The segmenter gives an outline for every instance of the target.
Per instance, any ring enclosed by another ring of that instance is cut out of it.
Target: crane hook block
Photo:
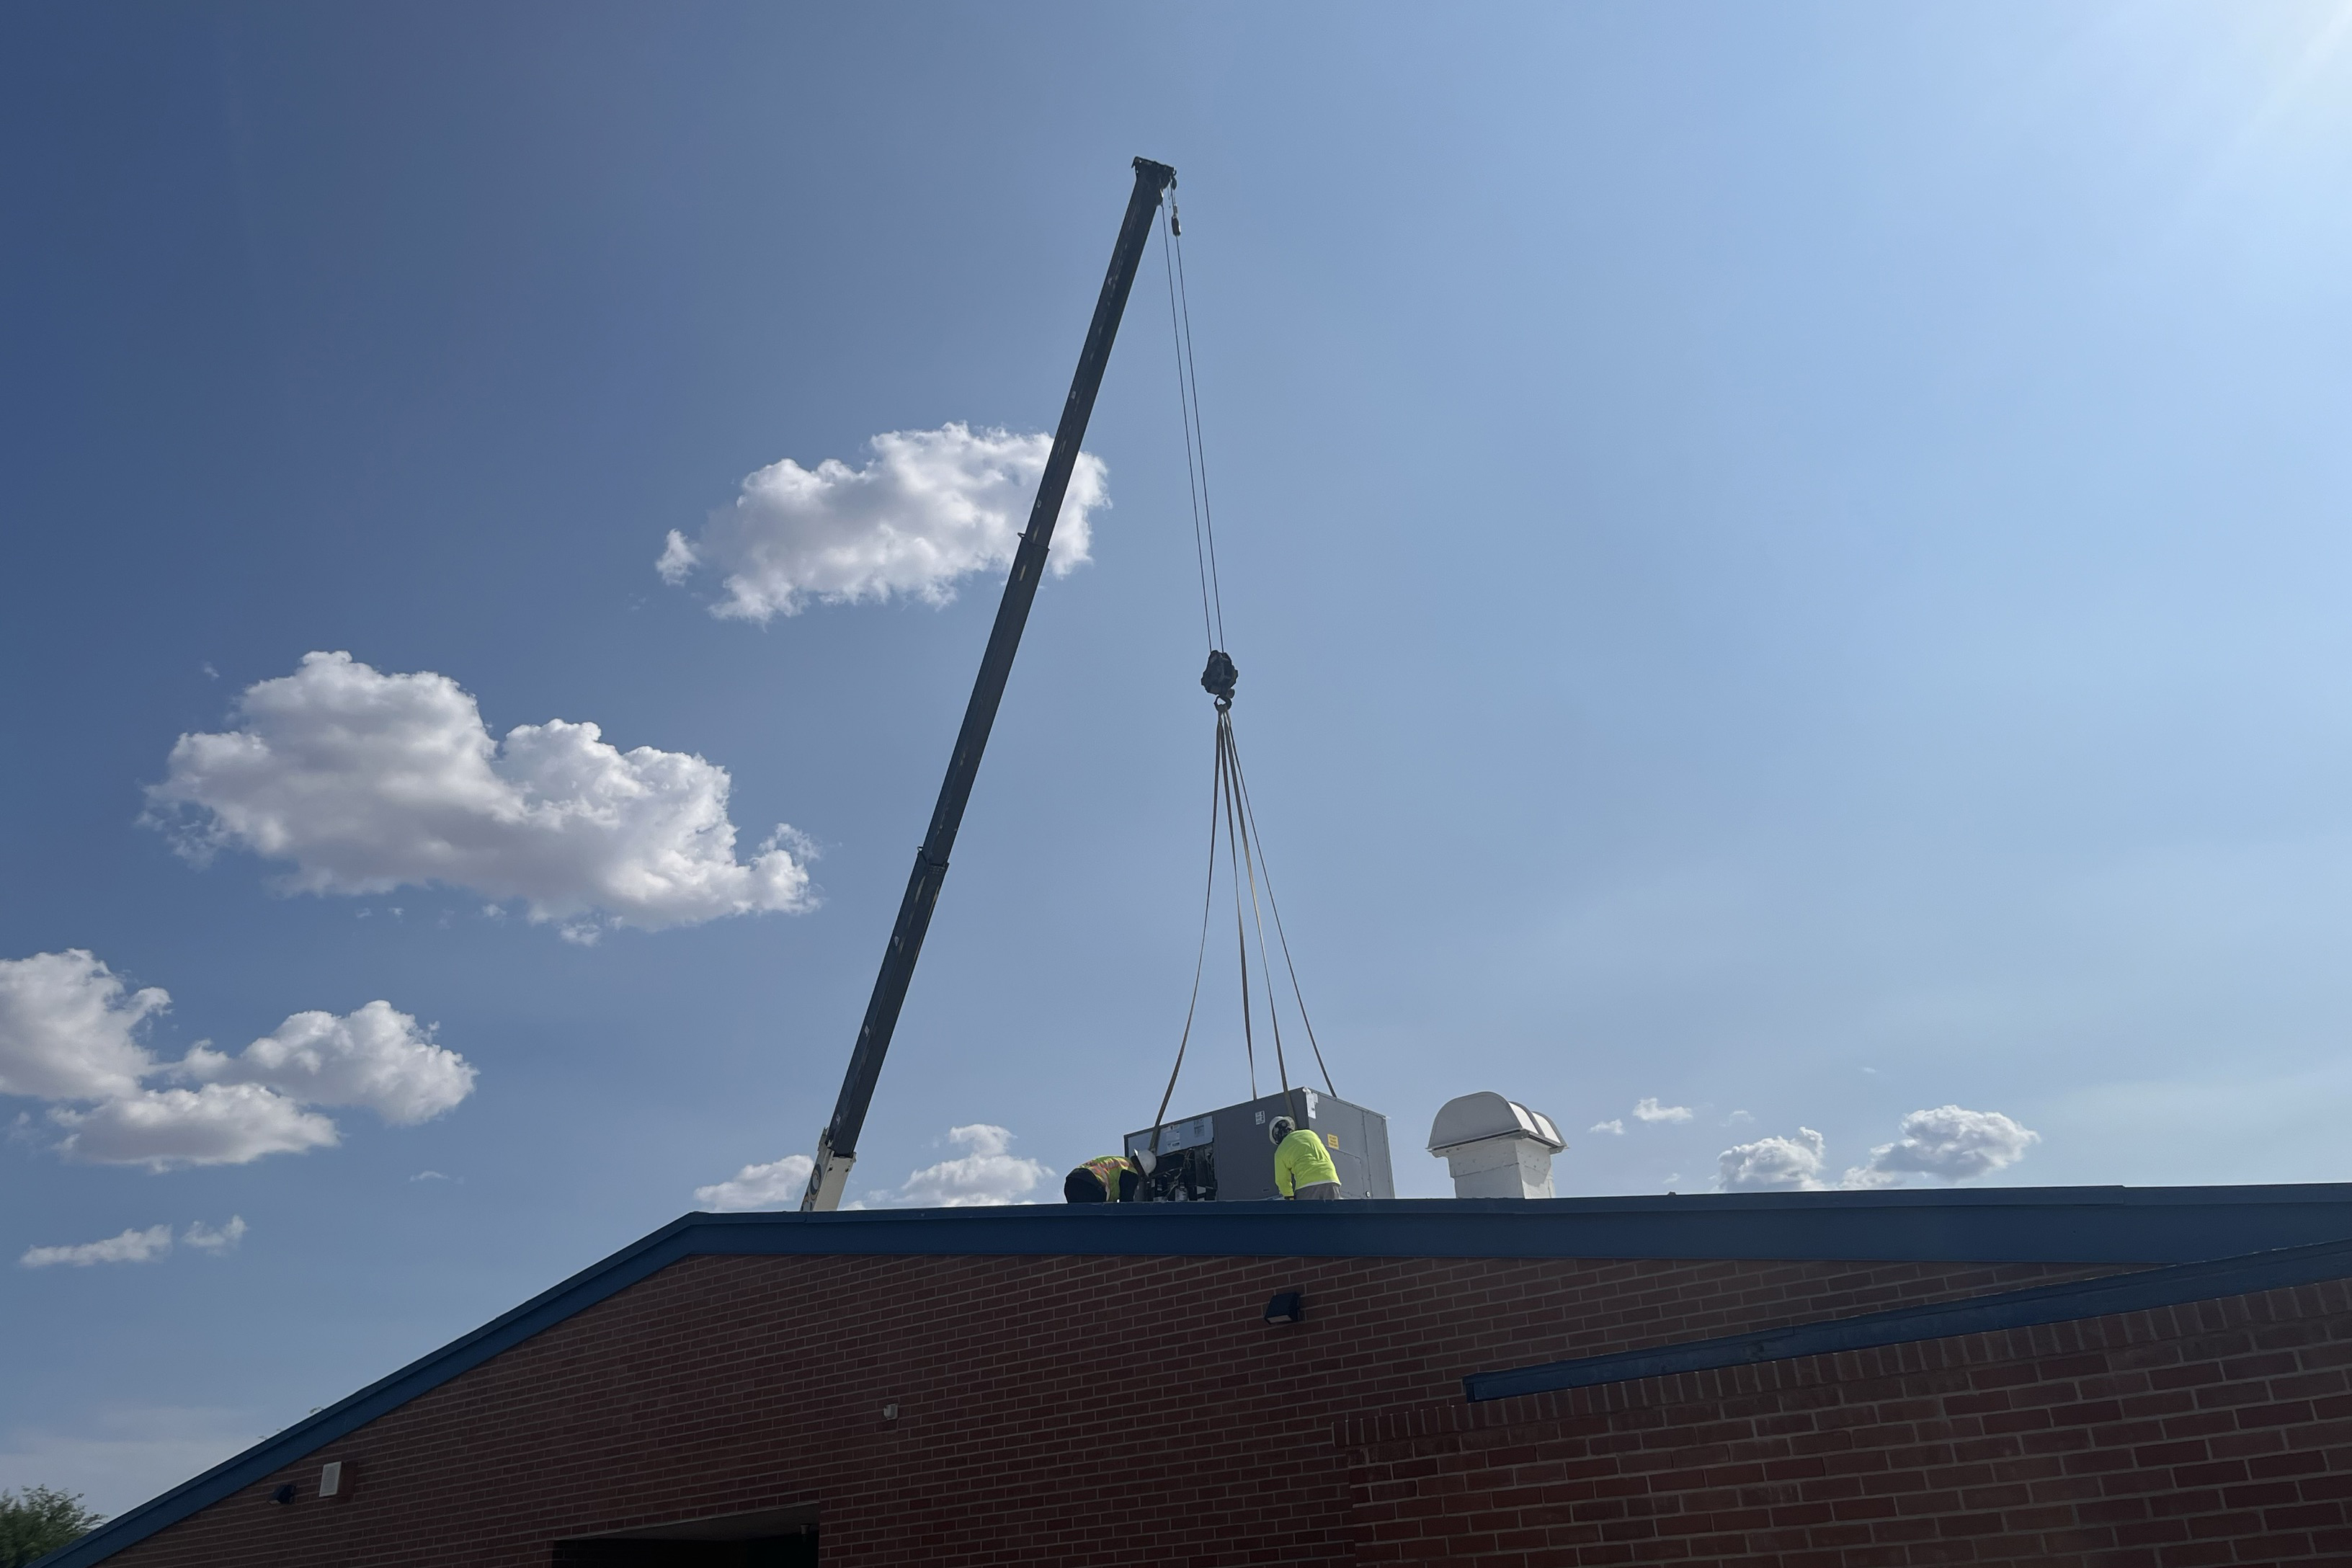
[[[1237,668],[1228,655],[1222,650],[1212,650],[1201,679],[1202,689],[1223,702],[1229,703],[1233,699],[1238,677]]]

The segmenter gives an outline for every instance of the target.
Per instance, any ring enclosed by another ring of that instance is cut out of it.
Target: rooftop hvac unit
[[[1170,1122],[1160,1129],[1157,1164],[1143,1190],[1147,1201],[1230,1201],[1280,1198],[1274,1174],[1274,1148],[1266,1128],[1275,1117],[1287,1113],[1299,1128],[1314,1132],[1325,1143],[1338,1173],[1343,1199],[1390,1198],[1395,1196],[1385,1116],[1326,1093],[1301,1089]],[[1126,1151],[1130,1154],[1152,1148],[1151,1128],[1127,1135]]]

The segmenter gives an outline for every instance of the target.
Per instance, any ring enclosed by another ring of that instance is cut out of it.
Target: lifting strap
[[[1150,1148],[1155,1159],[1195,1021],[1213,897],[1219,833],[1223,833],[1234,897],[1243,1028],[1252,1099],[1257,1099],[1248,927],[1255,925],[1277,1075],[1286,1102],[1292,1095],[1265,934],[1265,914],[1271,911],[1295,1003],[1328,1089],[1338,1094],[1307,1016],[1239,758],[1231,715],[1239,672],[1226,651],[1211,506],[1178,214],[1172,194],[1161,213],[1163,263],[1167,279],[1205,635],[1211,648],[1200,684],[1213,698],[1216,710],[1213,781],[1202,920],[1192,990],[1175,1061],[1155,1118]],[[1247,921],[1241,899],[1244,880],[1249,892]],[[1259,882],[1265,887],[1264,910],[1259,904]]]
[[[1292,1095],[1265,935],[1265,915],[1271,912],[1296,1007],[1328,1091],[1336,1098],[1337,1089],[1312,1027],[1282,921],[1238,754],[1231,712],[1237,671],[1228,655],[1213,650],[1202,684],[1216,698],[1215,750],[1208,865],[1194,977],[1175,1061],[1155,1118],[1150,1150],[1156,1159],[1167,1112],[1187,1051],[1205,963],[1205,946],[1212,910],[1219,835],[1223,833],[1234,897],[1244,1037],[1253,1100],[1258,1097],[1255,1068],[1254,1005],[1249,978],[1248,924],[1255,924],[1279,1082],[1286,1101]],[[1241,893],[1245,881],[1249,890],[1249,921],[1245,923]],[[1259,908],[1259,882],[1265,887],[1264,909]]]

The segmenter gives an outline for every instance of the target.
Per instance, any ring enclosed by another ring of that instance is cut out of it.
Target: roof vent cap
[[[1566,1147],[1551,1120],[1495,1092],[1479,1092],[1454,1099],[1440,1109],[1430,1133],[1429,1152],[1447,1160],[1457,1198],[1536,1199],[1554,1197],[1550,1169],[1553,1155]]]
[[[1541,1143],[1555,1152],[1567,1147],[1550,1119],[1495,1092],[1477,1092],[1449,1100],[1439,1111],[1431,1130],[1429,1152],[1441,1156],[1453,1148],[1494,1138],[1527,1138]]]

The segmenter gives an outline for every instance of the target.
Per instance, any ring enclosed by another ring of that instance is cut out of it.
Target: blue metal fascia
[[[2352,1278],[2352,1240],[2175,1266],[2088,1281],[2070,1282],[1777,1329],[1470,1375],[1464,1380],[1465,1399],[1473,1403],[1675,1374],[2076,1321]]]
[[[493,1321],[41,1559],[37,1568],[83,1568],[163,1530],[678,1260],[695,1255],[1318,1257],[2173,1263],[2352,1237],[2352,1184],[2194,1188],[2064,1187],[1874,1192],[1722,1194],[1534,1200],[1367,1199],[1333,1206],[1258,1203],[687,1215]]]
[[[2352,1237],[2352,1184],[2149,1190],[2116,1187],[1707,1194],[1541,1200],[1357,1200],[1329,1209],[1269,1202],[1143,1205],[1024,1205],[1002,1208],[708,1215],[697,1250],[747,1254],[1214,1256],[1392,1258],[1493,1258],[2172,1263]]]

